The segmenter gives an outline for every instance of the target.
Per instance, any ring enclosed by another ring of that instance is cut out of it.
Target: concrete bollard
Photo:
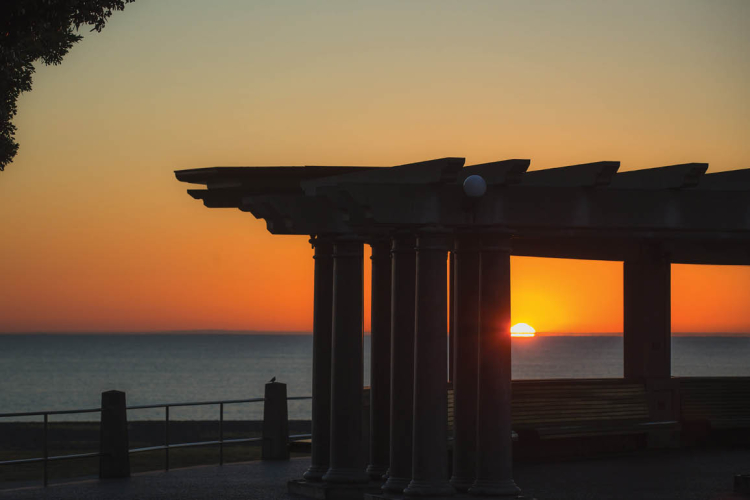
[[[262,431],[262,460],[289,460],[289,455],[288,438],[289,434],[288,427],[287,388],[286,384],[275,382],[265,384],[263,428]]]
[[[126,407],[126,393],[119,391],[113,390],[102,393],[101,406],[100,440],[99,477],[103,479],[108,478],[121,478],[130,476],[129,448],[128,427]]]
[[[734,476],[734,492],[739,494],[746,495],[750,495],[750,474],[739,474]]]

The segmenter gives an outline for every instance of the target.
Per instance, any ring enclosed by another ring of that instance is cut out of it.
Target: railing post
[[[224,451],[223,447],[224,443],[224,403],[220,403],[219,437],[220,445],[219,443],[220,451],[220,465],[224,465]]]
[[[166,404],[165,409],[165,440],[164,444],[165,448],[165,471],[169,471],[170,467],[170,452],[169,448],[170,442],[170,406]]]
[[[289,455],[288,438],[289,434],[288,427],[287,392],[287,388],[286,384],[275,382],[270,382],[265,385],[265,392],[264,411],[262,435],[262,460],[289,460]]]
[[[128,427],[126,405],[126,396],[124,392],[112,390],[102,393],[101,408],[100,439],[100,446],[99,473],[100,478],[121,478],[130,476],[129,448]]]
[[[44,460],[43,465],[43,483],[44,487],[48,487],[48,459],[49,455],[48,450],[48,415],[47,413],[44,414],[43,429],[43,456]]]

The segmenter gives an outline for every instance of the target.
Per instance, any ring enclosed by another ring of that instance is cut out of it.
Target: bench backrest
[[[644,384],[631,382],[620,379],[581,379],[575,380],[566,379],[562,380],[518,380],[512,382],[512,420],[514,429],[531,428],[568,422],[603,421],[621,421],[625,420],[644,421],[649,420],[649,411]],[[448,425],[452,430],[453,422],[453,390],[449,387],[448,398]]]
[[[536,427],[542,425],[569,422],[630,420],[648,421],[649,411],[644,384],[631,382],[620,379],[599,379],[597,380],[553,380],[533,381],[527,380],[514,382],[512,388],[512,418],[515,428]]]
[[[553,380],[513,380],[512,385],[512,420],[514,429],[533,428],[569,422],[649,421],[649,411],[644,384],[620,379],[557,379]],[[680,416],[683,420],[704,420],[714,422],[733,420],[750,421],[750,377],[681,377],[672,380],[679,380]],[[454,402],[453,388],[448,386],[448,428],[453,430]],[[369,408],[369,387],[366,387],[363,396],[364,405]]]
[[[704,420],[712,421],[734,419],[750,420],[750,377],[680,377],[679,381],[680,401],[680,415],[682,419],[691,421]]]

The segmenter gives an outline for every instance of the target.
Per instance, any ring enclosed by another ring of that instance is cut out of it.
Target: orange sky
[[[514,3],[506,2],[304,2],[281,5],[242,1],[166,0],[129,4],[101,34],[87,34],[59,67],[38,67],[33,90],[20,98],[17,120],[20,155],[0,176],[0,331],[134,331],[212,329],[309,331],[312,317],[312,252],[304,237],[270,236],[261,221],[234,210],[210,210],[188,197],[172,170],[219,165],[389,165],[447,156],[465,156],[468,164],[507,158],[532,158],[532,170],[599,160],[621,160],[623,170],[695,161],[709,162],[711,171],[750,167],[750,4],[745,1],[637,1],[614,5],[595,1]],[[513,258],[513,322],[527,322],[542,332],[620,332],[622,327],[622,263]],[[750,332],[750,267],[673,266],[673,331]]]

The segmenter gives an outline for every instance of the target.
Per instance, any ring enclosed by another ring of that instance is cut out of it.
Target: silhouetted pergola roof
[[[623,172],[619,172],[619,161],[605,161],[527,172],[531,160],[513,159],[464,167],[464,158],[445,158],[393,167],[217,167],[176,171],[178,181],[204,185],[206,189],[189,189],[189,194],[209,207],[237,208],[266,220],[269,231],[278,234],[336,234],[357,233],[365,236],[431,226],[453,231],[474,230],[504,231],[513,236],[513,255],[610,260],[626,260],[655,245],[669,254],[673,263],[750,264],[750,169],[707,173],[707,163],[691,163]],[[486,194],[472,199],[463,192],[463,182],[469,175],[480,175],[487,184]]]

